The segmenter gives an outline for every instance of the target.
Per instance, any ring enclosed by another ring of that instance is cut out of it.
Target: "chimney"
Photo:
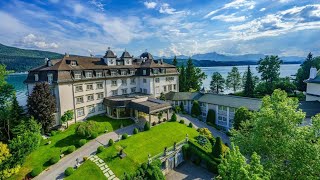
[[[65,57],[69,57],[69,53],[66,52],[65,55]]]
[[[310,74],[309,79],[314,79],[317,75],[317,69],[315,67],[311,67],[310,70]]]

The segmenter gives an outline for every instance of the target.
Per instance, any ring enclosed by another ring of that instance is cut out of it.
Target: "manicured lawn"
[[[72,175],[66,178],[63,179],[67,180],[107,180],[107,179],[97,165],[93,162],[89,160],[88,160],[82,164]]]
[[[78,141],[83,138],[78,136],[74,133],[78,123],[72,125],[66,130],[55,135],[49,138],[51,145],[45,145],[45,141],[42,142],[41,146],[27,157],[25,162],[18,173],[9,179],[23,179],[33,169],[37,167],[42,167],[44,169],[50,166],[49,161],[51,157],[60,155],[60,151],[64,152],[69,146],[74,145],[78,148]],[[101,134],[107,129],[109,132],[120,128],[122,122],[123,126],[131,125],[134,122],[128,119],[122,120],[117,120],[109,118],[105,116],[95,116],[88,119],[99,123],[99,127],[98,133]]]
[[[121,178],[124,172],[129,173],[134,173],[141,163],[147,162],[149,152],[153,156],[163,152],[164,148],[173,146],[174,142],[179,142],[185,139],[187,133],[190,138],[194,138],[199,134],[195,129],[187,127],[186,125],[175,122],[168,122],[154,127],[150,130],[145,132],[141,132],[117,143],[112,146],[107,148],[102,152],[98,156],[106,162],[106,163],[117,176],[117,177]],[[118,155],[119,152],[122,147],[127,155],[124,159],[120,159]]]

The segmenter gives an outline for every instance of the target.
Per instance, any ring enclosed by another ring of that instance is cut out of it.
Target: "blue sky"
[[[20,47],[53,51],[62,53],[67,52],[71,54],[87,55],[91,54],[102,55],[109,46],[119,55],[124,49],[137,56],[146,50],[157,56],[188,55],[200,53],[213,52],[228,54],[243,54],[252,53],[275,54],[282,56],[305,56],[310,51],[318,55],[320,54],[320,0],[200,0],[181,0],[177,1],[161,0],[89,0],[85,1],[75,0],[34,0],[30,1],[12,0],[1,0],[0,5],[0,43]]]

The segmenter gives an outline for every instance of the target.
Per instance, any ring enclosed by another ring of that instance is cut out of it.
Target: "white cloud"
[[[103,12],[104,10],[104,4],[99,0],[90,0],[89,3],[93,5],[99,10]]]
[[[75,4],[74,6],[74,10],[75,14],[79,14],[84,10],[84,6],[80,4]]]
[[[176,10],[176,9],[169,7],[171,6],[167,3],[163,3],[160,7],[160,8],[159,12],[163,14],[174,14]]]
[[[48,49],[55,49],[59,47],[58,44],[54,43],[51,43],[45,42],[44,38],[36,36],[37,35],[32,34],[28,34],[28,35],[24,37],[19,41],[15,44],[21,45],[20,46],[33,48]]]
[[[262,8],[258,11],[262,12],[266,10],[266,8]]]
[[[235,13],[234,14],[226,15],[219,15],[211,17],[211,20],[218,20],[226,22],[242,22],[246,20],[246,16],[236,16]]]
[[[150,9],[154,9],[156,7],[157,3],[155,2],[151,2],[145,1],[144,4],[146,8]]]
[[[235,0],[231,2],[226,4],[222,7],[218,9],[212,11],[206,15],[205,14],[204,18],[208,18],[213,15],[222,10],[229,9],[241,9],[239,8],[248,9],[254,9],[256,3],[254,1],[250,0]]]

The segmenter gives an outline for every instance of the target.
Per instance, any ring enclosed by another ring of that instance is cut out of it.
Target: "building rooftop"
[[[198,100],[202,95],[201,93],[197,92],[171,92],[173,91],[170,92],[165,94],[166,101],[167,100]]]

